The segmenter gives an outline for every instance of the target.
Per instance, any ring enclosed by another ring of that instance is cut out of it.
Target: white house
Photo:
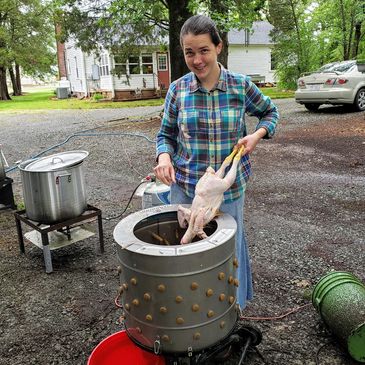
[[[69,80],[71,91],[77,96],[89,96],[97,92],[115,100],[125,100],[139,98],[149,98],[163,94],[170,84],[169,53],[160,51],[147,52],[134,56],[123,62],[106,51],[98,57],[94,54],[86,54],[76,47],[74,41],[68,41],[59,51],[58,57],[64,64],[64,71],[60,73],[61,78]],[[264,83],[274,83],[275,79],[271,64],[271,51],[272,43],[269,36],[272,26],[267,22],[255,22],[251,31],[230,31],[228,35],[229,47],[228,66],[230,70],[252,76],[253,82]],[[119,71],[120,77],[113,73],[113,69]]]
[[[276,81],[274,73],[271,53],[273,44],[270,38],[270,31],[274,28],[271,24],[265,21],[258,22],[254,22],[251,31],[243,30],[231,30],[228,34],[228,40],[229,44],[228,53],[228,68],[232,71],[251,76],[252,80],[259,83],[275,83]]]

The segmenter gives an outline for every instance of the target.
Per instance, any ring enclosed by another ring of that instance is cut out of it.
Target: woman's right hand
[[[161,153],[158,157],[158,163],[156,167],[154,168],[154,172],[157,179],[158,179],[163,183],[167,185],[171,185],[171,184],[176,182],[175,177],[175,171],[172,164],[170,155],[167,153]]]

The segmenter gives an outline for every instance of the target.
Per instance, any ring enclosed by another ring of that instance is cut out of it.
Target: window
[[[127,65],[126,61],[119,56],[114,56],[115,68],[116,69],[114,69],[118,76],[119,75],[126,75],[127,73]]]
[[[276,63],[276,59],[272,52],[270,53],[271,59],[271,71],[277,70],[276,69],[277,65]]]
[[[106,54],[102,54],[100,60],[100,74],[101,76],[105,76],[109,75],[109,64],[108,55]]]
[[[142,73],[145,74],[153,74],[153,65],[152,54],[142,54]]]
[[[165,54],[161,54],[159,55],[158,56],[158,70],[161,71],[167,71],[167,55]]]
[[[128,58],[129,70],[129,74],[140,74],[140,66],[139,61],[140,61],[138,56],[132,56]]]
[[[124,75],[129,74],[127,75],[140,74],[153,74],[153,59],[152,54],[146,54],[139,56],[134,55],[129,57],[127,61],[120,56],[116,55],[114,56],[115,72],[119,75]]]
[[[319,70],[319,72],[335,72],[342,73],[346,72],[352,68],[356,63],[355,61],[343,61],[341,62],[336,62],[322,66]]]

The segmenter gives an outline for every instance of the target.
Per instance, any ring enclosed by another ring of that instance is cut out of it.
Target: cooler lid
[[[72,166],[77,164],[83,161],[89,154],[89,152],[80,150],[76,150],[74,151],[69,151],[56,154],[36,159],[30,163],[25,166],[24,170],[28,171],[37,172],[42,172],[53,171]]]

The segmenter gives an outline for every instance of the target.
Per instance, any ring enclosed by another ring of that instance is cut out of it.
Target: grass
[[[259,89],[266,95],[273,99],[293,98],[294,96],[295,91],[291,90],[279,90],[278,88],[274,87],[264,87]]]
[[[115,108],[119,108],[143,106],[159,106],[163,104],[164,99],[159,99],[141,100],[122,102],[100,102],[93,100],[95,99],[81,100],[74,98],[64,99],[58,100],[55,96],[52,90],[41,90],[43,91],[30,92],[20,96],[13,96],[11,101],[0,101],[0,111],[39,110],[70,109],[92,109]]]
[[[159,106],[163,104],[164,99],[137,100],[135,101],[111,102],[97,101],[90,99],[80,100],[76,98],[72,98],[59,100],[54,95],[53,90],[41,90],[43,91],[38,91],[26,93],[24,95],[12,97],[12,100],[6,101],[0,101],[0,112],[27,110],[27,111],[34,110],[70,109],[92,109],[115,108],[122,108],[144,106]],[[273,99],[294,97],[294,91],[281,91],[276,88],[261,88],[262,92]]]

